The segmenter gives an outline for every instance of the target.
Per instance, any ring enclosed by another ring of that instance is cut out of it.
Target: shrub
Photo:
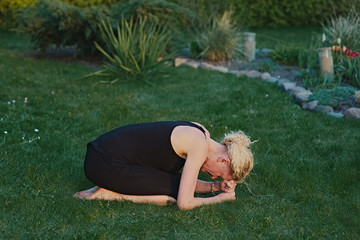
[[[229,59],[233,59],[241,56],[243,52],[242,47],[242,35],[240,31],[234,24],[231,19],[232,11],[226,11],[220,18],[214,17],[209,25],[207,25],[202,29],[198,29],[196,40],[192,44],[192,55],[193,55],[212,61],[221,61]],[[195,48],[200,52],[193,52]]]
[[[110,22],[102,21],[101,28],[101,37],[106,47],[102,47],[96,42],[96,46],[102,54],[107,58],[102,70],[91,75],[110,77],[113,83],[120,80],[128,80],[141,78],[146,81],[146,77],[161,71],[165,68],[169,66],[168,62],[173,55],[165,52],[171,38],[170,33],[167,27],[161,27],[155,22],[151,22],[141,18],[136,21],[131,20],[128,22],[123,17],[121,21],[114,32]]]
[[[31,35],[32,41],[37,49],[44,51],[51,46],[55,45],[58,49],[67,46],[72,46],[78,48],[78,53],[87,55],[95,53],[94,41],[99,41],[98,34],[98,22],[105,17],[109,15],[108,10],[104,7],[95,7],[82,9],[63,2],[50,0],[39,0],[34,6],[28,7],[23,9],[20,14],[19,21],[20,25],[18,31]]]
[[[0,28],[8,29],[14,27],[16,27],[17,17],[17,13],[16,15],[17,10],[25,7],[33,5],[37,0],[1,0],[0,3]]]
[[[319,90],[314,93],[309,97],[309,101],[318,100],[320,105],[324,105],[337,106],[339,105],[347,99],[355,94],[355,89],[350,87],[336,87],[338,88],[329,89],[325,89]]]

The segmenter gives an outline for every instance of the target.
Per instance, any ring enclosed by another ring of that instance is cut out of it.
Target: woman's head
[[[254,164],[254,160],[253,155],[249,147],[250,147],[251,143],[250,138],[241,131],[236,132],[232,132],[226,135],[225,136],[223,142],[227,148],[227,152],[230,158],[231,162],[231,168],[233,172],[233,179],[238,182],[241,182],[249,173],[252,169]]]

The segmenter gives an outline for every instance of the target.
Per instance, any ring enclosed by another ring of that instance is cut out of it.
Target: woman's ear
[[[217,160],[217,162],[221,162],[226,164],[229,165],[230,165],[230,159],[227,157],[218,157]]]

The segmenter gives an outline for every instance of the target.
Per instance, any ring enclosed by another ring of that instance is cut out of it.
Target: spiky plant
[[[339,43],[340,38],[341,44],[351,49],[356,50],[360,50],[360,40],[359,36],[360,28],[360,15],[357,13],[352,13],[345,17],[340,16],[340,17],[330,19],[329,21],[322,25],[323,30],[326,36],[330,43],[334,45]]]
[[[103,66],[103,69],[93,74],[93,75],[109,77],[115,82],[124,79],[124,80],[141,79],[146,80],[146,76],[151,76],[169,66],[168,61],[174,54],[167,54],[166,49],[171,37],[170,31],[165,26],[161,27],[154,21],[150,22],[145,19],[140,18],[135,21],[126,21],[123,17],[120,23],[114,30],[110,22],[103,21],[100,25],[101,35],[104,46],[100,46],[100,44],[95,43],[98,50],[105,56],[106,60]]]
[[[216,17],[213,18],[210,24],[199,30],[199,34],[195,42],[198,47],[201,51],[198,55],[202,58],[212,61],[221,61],[235,58],[240,57],[243,52],[242,47],[242,36],[241,32],[234,24],[231,19],[232,15],[232,11],[225,11],[223,15],[220,18]]]

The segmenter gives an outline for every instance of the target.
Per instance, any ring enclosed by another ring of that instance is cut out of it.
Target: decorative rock
[[[360,108],[350,108],[346,110],[344,115],[345,115],[346,118],[353,118],[360,119]]]
[[[264,80],[267,82],[274,83],[276,83],[279,79],[275,77],[271,77]]]
[[[295,100],[302,105],[303,104],[308,101],[309,97],[312,93],[310,91],[306,90],[305,90],[301,92],[300,92],[295,95]]]
[[[211,69],[213,70],[221,72],[226,73],[228,72],[228,68],[220,66],[215,66]]]
[[[292,82],[287,81],[289,82],[284,82],[280,85],[282,89],[288,92],[292,90],[292,89],[296,87],[296,83]]]
[[[227,72],[235,75],[236,75],[240,72],[236,70],[230,70]]]
[[[318,105],[312,110],[315,112],[328,114],[327,113],[333,112],[333,108],[331,106]]]
[[[341,112],[328,112],[327,115],[337,118],[343,118],[344,116],[345,115]]]
[[[252,78],[258,78],[262,75],[261,74],[259,71],[255,70],[252,70],[248,72],[247,72],[246,76]]]
[[[301,92],[305,92],[306,91],[305,88],[297,86],[295,86],[295,87],[291,89],[290,94],[290,95],[295,96],[299,93]]]
[[[270,73],[266,72],[265,72],[261,74],[261,79],[264,80],[265,80],[271,77]]]
[[[200,67],[204,69],[213,70],[214,65],[210,64],[206,62],[201,62],[200,65]]]
[[[264,48],[260,50],[260,53],[267,55],[273,51],[273,50],[266,48]]]
[[[356,91],[355,93],[355,97],[356,103],[360,104],[360,91]]]
[[[176,57],[174,62],[175,66],[176,67],[177,67],[189,61],[189,59],[181,57]]]
[[[281,79],[277,78],[278,80],[277,79],[277,84],[280,88],[282,84],[286,82],[289,82],[289,80],[285,79]]]
[[[304,109],[313,110],[314,108],[318,106],[318,102],[320,101],[317,100],[313,100],[315,101],[308,102],[301,107]]]
[[[182,63],[195,69],[196,69],[200,66],[200,62],[196,61],[189,61],[184,63]]]
[[[239,78],[240,77],[247,75],[247,71],[243,70],[241,71],[240,71],[236,74]]]

